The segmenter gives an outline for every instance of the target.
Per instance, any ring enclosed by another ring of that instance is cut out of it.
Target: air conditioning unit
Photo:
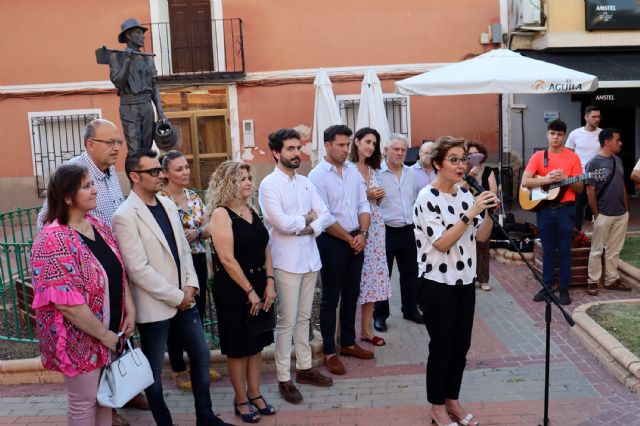
[[[511,6],[510,15],[512,22],[512,29],[518,29],[522,27],[537,27],[542,25],[541,12],[542,5],[540,0],[512,0],[510,3]]]

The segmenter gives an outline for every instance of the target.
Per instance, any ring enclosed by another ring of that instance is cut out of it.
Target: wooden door
[[[171,38],[172,68],[173,73],[204,73],[213,71],[212,27],[211,23],[210,0],[169,0],[169,13]]]

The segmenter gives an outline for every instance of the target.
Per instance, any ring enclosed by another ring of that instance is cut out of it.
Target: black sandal
[[[265,398],[261,395],[258,396],[254,398],[249,397],[247,393],[247,397],[249,401],[249,403],[255,407],[261,415],[275,415],[276,413],[276,409],[271,405],[266,402]],[[253,402],[260,399],[262,399],[265,404],[265,408],[260,408]]]

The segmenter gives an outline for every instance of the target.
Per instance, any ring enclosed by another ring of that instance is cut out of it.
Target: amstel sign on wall
[[[590,31],[599,30],[625,30],[640,29],[640,2],[633,0],[585,0],[585,10],[586,30]]]

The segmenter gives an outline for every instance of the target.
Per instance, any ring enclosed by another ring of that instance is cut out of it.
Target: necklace
[[[73,224],[69,223],[69,226],[77,232],[93,240],[95,236],[94,235],[93,228],[90,222],[86,220],[85,220],[80,224]]]
[[[246,205],[241,203],[240,205],[239,203],[239,208],[230,207],[232,211],[241,217],[245,217],[244,214]]]

